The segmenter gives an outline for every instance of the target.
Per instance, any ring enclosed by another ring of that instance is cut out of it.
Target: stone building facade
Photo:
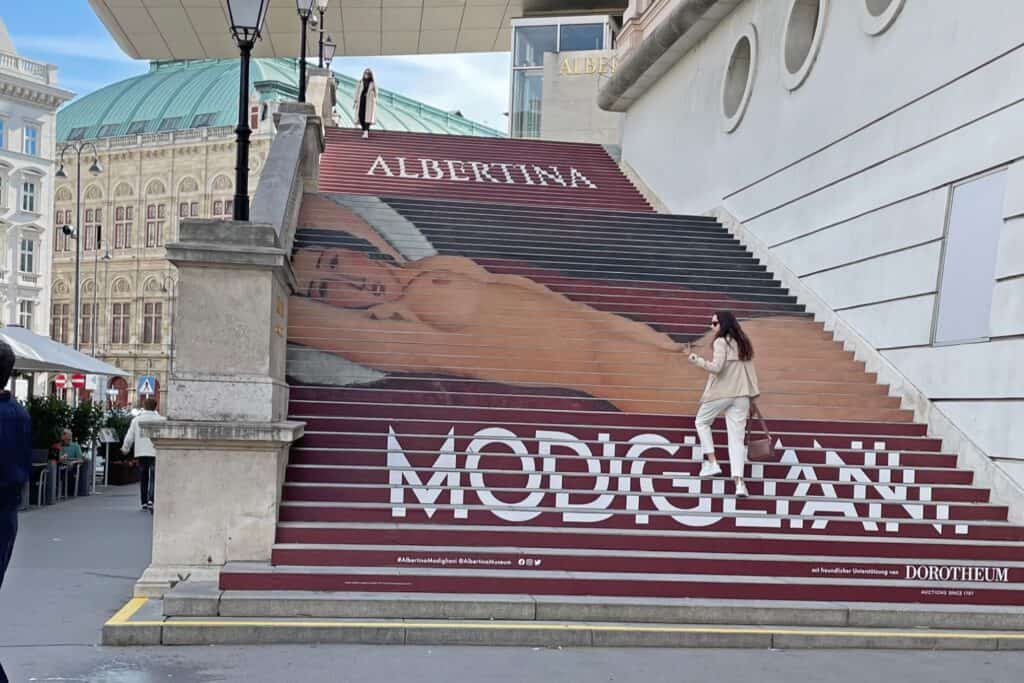
[[[119,391],[114,403],[129,405],[136,401],[134,377],[156,376],[158,398],[166,381],[173,352],[172,325],[177,275],[165,257],[164,245],[176,239],[179,222],[185,218],[231,218],[234,192],[235,134],[228,126],[94,140],[103,172],[95,178],[83,171],[80,280],[81,285],[80,349],[125,370],[127,376],[112,378],[107,385]],[[75,242],[58,229],[54,238],[50,337],[68,344],[73,339]],[[75,169],[66,169],[68,177],[56,186],[55,213],[57,225],[75,225]],[[250,183],[255,188],[272,136],[270,125],[262,125],[252,137]]]
[[[73,95],[57,87],[56,67],[18,56],[0,19],[0,324],[19,324],[45,335],[47,327],[50,272],[49,248],[52,243],[55,139],[55,111]]]
[[[153,377],[158,400],[165,394],[174,351],[172,334],[177,276],[165,255],[165,245],[176,240],[181,220],[195,218],[232,218],[239,60],[154,61],[148,73],[112,84],[73,102],[61,111],[57,123],[57,153],[67,145],[84,146],[80,208],[76,200],[76,164],[65,163],[66,178],[58,178],[53,204],[57,229],[50,238],[53,251],[52,302],[48,304],[50,337],[70,345],[74,337],[75,239],[58,228],[78,225],[81,242],[79,339],[81,350],[125,370],[125,376],[110,378],[101,390],[117,389],[115,404],[136,405],[140,377]],[[279,102],[297,99],[297,60],[257,59],[252,61],[249,121],[252,133],[249,163],[249,195],[253,195],[275,131],[274,116]],[[377,122],[380,129],[495,136],[497,131],[387,90],[379,91]],[[356,80],[333,73],[334,95],[317,104],[319,110],[333,106],[328,125],[348,125]],[[95,177],[87,171],[95,153],[103,171]],[[310,94],[328,91],[311,81]]]

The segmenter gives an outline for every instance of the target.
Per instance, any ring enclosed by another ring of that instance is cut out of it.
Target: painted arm
[[[387,372],[453,372],[457,369],[450,367],[450,349],[458,336],[441,332],[423,322],[409,310],[397,303],[384,304],[365,310],[358,310],[338,308],[303,297],[294,296],[289,299],[289,341],[330,353],[334,353],[361,364]]]

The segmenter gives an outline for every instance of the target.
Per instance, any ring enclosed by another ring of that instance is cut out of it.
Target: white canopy
[[[79,352],[67,346],[35,333],[21,326],[5,326],[0,329],[0,337],[12,347],[16,356],[15,369],[24,372],[66,372],[113,376],[125,376],[129,374],[116,367]]]

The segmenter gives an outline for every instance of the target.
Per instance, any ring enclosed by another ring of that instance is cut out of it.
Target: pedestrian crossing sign
[[[139,395],[146,396],[151,396],[155,394],[156,378],[152,376],[140,376],[138,380],[137,389]]]

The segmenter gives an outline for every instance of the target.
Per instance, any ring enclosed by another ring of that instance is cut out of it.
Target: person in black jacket
[[[17,509],[21,501],[21,491],[31,472],[31,422],[27,411],[14,399],[9,391],[4,390],[12,376],[15,359],[13,351],[7,343],[0,339],[0,587],[12,556],[17,527]],[[0,664],[0,681],[8,680]]]
[[[21,492],[31,473],[31,422],[27,411],[14,399],[9,391],[0,391],[0,586],[2,586],[4,576],[12,554],[17,528],[17,509],[21,501]],[[7,343],[0,339],[0,389],[6,386],[12,375],[15,358],[13,351]]]

